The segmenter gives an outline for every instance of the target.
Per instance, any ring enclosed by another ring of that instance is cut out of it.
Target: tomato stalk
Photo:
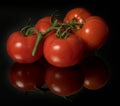
[[[36,56],[35,55],[37,51],[37,47],[38,49],[39,44],[43,37],[40,32],[36,32],[38,33],[38,36],[34,47],[32,52],[32,56]]]
[[[76,25],[79,26],[79,30],[82,28],[83,24],[84,23],[80,23],[75,20],[77,19],[73,19],[72,22],[60,24],[57,24],[59,27],[57,30],[56,34],[58,38],[66,39],[68,37],[70,29],[71,30],[76,30]],[[65,29],[64,31],[62,30]]]
[[[34,56],[37,50],[39,44],[43,37],[47,35],[50,31],[55,30],[56,30],[56,36],[59,38],[61,38],[64,39],[62,38],[66,39],[68,37],[69,33],[69,32],[71,29],[74,30],[76,25],[80,25],[79,26],[81,29],[83,25],[82,23],[78,23],[74,18],[73,21],[69,23],[61,23],[63,24],[59,23],[58,22],[56,19],[51,19],[52,21],[51,22],[52,26],[46,30],[46,32],[42,34],[41,33],[37,31],[38,35],[38,37],[35,45],[33,50],[32,55]],[[64,27],[65,29],[63,32]]]
[[[45,33],[42,34],[43,37],[51,31],[54,30],[58,30],[59,27],[51,27],[47,29]]]
[[[32,56],[35,56],[36,53],[39,45],[44,36],[46,36],[50,31],[55,30],[56,30],[56,36],[59,38],[66,39],[68,37],[69,33],[70,30],[74,30],[77,28],[74,26],[78,25],[81,29],[83,25],[82,23],[78,23],[74,18],[72,21],[73,22],[65,23],[58,23],[57,19],[52,19],[51,20],[50,19],[52,26],[46,30],[46,32],[42,34],[34,27],[27,26],[21,29],[21,31],[23,34],[23,36],[30,36],[35,33],[38,35],[35,45],[32,52]]]

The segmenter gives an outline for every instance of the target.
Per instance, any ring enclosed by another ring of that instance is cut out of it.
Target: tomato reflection
[[[34,88],[36,85],[39,89],[40,88],[44,85],[42,84],[46,85],[51,92],[59,96],[69,96],[73,95],[77,93],[82,89],[80,88],[86,88],[90,90],[96,90],[102,88],[106,85],[109,80],[109,73],[108,68],[106,65],[99,57],[93,55],[88,57],[87,57],[79,64],[72,67],[65,68],[61,68],[50,65],[43,57],[40,62],[28,64],[24,64],[14,63],[9,72],[9,79],[11,84],[16,88],[23,91],[32,91],[36,90]]]
[[[108,81],[109,79],[109,73],[108,68],[104,61],[98,57],[96,56],[93,56],[89,57],[84,60],[83,61],[81,64],[82,68],[84,72],[85,78],[84,83],[84,87],[91,90],[96,90],[104,87]]]
[[[45,72],[44,68],[42,64],[38,62],[38,63],[25,64],[21,64],[17,63],[13,64],[13,65],[10,70],[9,73],[9,79],[11,84],[16,88],[23,91],[32,91],[36,90],[34,89],[36,85],[38,88],[41,87],[44,83],[44,76]]]
[[[45,82],[47,86],[51,91],[52,92],[57,95],[60,96],[69,96],[77,93],[82,88],[84,80],[84,76],[82,71],[81,69],[77,67],[61,68],[56,67],[52,66],[50,66],[46,72],[45,78]]]

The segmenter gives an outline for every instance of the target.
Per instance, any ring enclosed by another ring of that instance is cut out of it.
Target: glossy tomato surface
[[[64,22],[70,22],[75,18],[77,22],[84,23],[85,20],[92,15],[86,8],[74,8],[70,10],[69,10],[66,14],[64,18]]]
[[[81,30],[76,31],[75,34],[79,36],[83,41],[85,43],[87,51],[88,50],[95,50],[103,46],[107,40],[109,32],[109,29],[107,24],[104,19],[98,16],[92,16],[88,18],[81,29]]]
[[[41,18],[36,22],[35,27],[38,31],[42,33],[42,34],[45,33],[47,29],[51,27],[51,21],[50,23],[51,17],[50,16],[46,16],[46,17]],[[52,31],[47,34],[47,35],[51,35],[54,31]]]
[[[41,18],[36,22],[35,27],[40,33],[44,34],[48,29],[52,27],[51,18],[51,16],[48,16]],[[47,34],[46,36],[45,34],[45,38],[48,36],[52,36],[50,35],[54,33],[57,31],[53,30],[48,33]],[[59,23],[61,21],[57,19]]]
[[[83,57],[83,44],[81,40],[79,39],[78,38],[78,37],[73,34],[70,34],[69,37],[65,38],[66,39],[58,38],[57,39],[56,34],[52,34],[54,35],[48,37],[45,42],[44,44],[44,48],[43,49],[44,55],[47,61],[51,64],[58,67],[67,67],[72,66],[78,63]]]
[[[23,36],[23,34],[19,31],[15,31],[17,32],[13,32],[9,37],[7,41],[6,46],[7,52],[8,54],[11,58],[12,59],[16,62],[21,63],[32,63],[40,59],[43,53],[43,41],[41,41],[40,45],[39,45],[36,53],[35,56],[32,56],[32,52],[35,45],[37,39],[37,35],[35,34],[34,34],[30,36],[26,36],[28,37]]]

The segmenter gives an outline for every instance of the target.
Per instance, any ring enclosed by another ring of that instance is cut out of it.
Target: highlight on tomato
[[[92,14],[88,9],[80,7],[76,8],[74,8],[69,10],[66,14],[64,18],[64,22],[69,23],[67,22],[71,22],[73,19],[77,19],[75,20],[80,23],[84,23],[86,19],[92,15]]]
[[[48,88],[49,88],[52,93],[57,95],[60,96],[69,96],[74,95],[79,92],[80,92],[81,88],[82,89],[84,81],[84,75],[81,69],[77,67],[73,66],[75,67],[71,67],[63,68],[55,67],[51,65],[46,72],[45,77],[45,83]]]
[[[83,86],[87,89],[92,90],[97,90],[102,88],[105,87],[105,86],[108,82],[110,78],[110,74],[107,66],[103,60],[97,56],[93,56],[89,57],[83,60],[81,64],[82,69],[84,73],[85,78]]]
[[[21,91],[27,92],[28,91],[36,91],[36,89],[34,88],[38,87],[36,88],[41,88],[43,86],[44,82],[45,71],[43,65],[38,62],[38,63],[22,64],[18,63],[14,63],[10,69],[8,75],[10,84],[15,88]]]

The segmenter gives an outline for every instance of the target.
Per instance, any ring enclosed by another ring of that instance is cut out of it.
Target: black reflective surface
[[[113,98],[118,98],[114,95],[118,95],[118,87],[116,87],[117,81],[117,76],[119,71],[118,67],[118,63],[116,59],[118,54],[117,49],[118,43],[117,41],[119,38],[117,31],[117,22],[116,22],[118,18],[116,17],[117,11],[117,6],[113,7],[113,4],[102,2],[104,1],[99,1],[95,0],[91,1],[87,1],[71,0],[62,0],[60,1],[58,0],[57,3],[54,0],[55,4],[51,1],[47,1],[47,5],[46,6],[46,2],[42,3],[30,3],[23,2],[25,3],[18,2],[20,3],[14,2],[16,3],[10,2],[1,2],[0,7],[0,97],[0,101],[4,103],[4,104],[8,103],[16,105],[31,105],[29,104],[35,105],[37,102],[40,106],[42,104],[57,105],[61,104],[61,105],[65,104],[68,105],[72,104],[76,105],[77,103],[85,105],[89,102],[90,105],[95,104],[97,104],[93,101],[95,101],[99,104],[117,103],[117,100],[113,100]],[[102,88],[98,90],[94,91],[92,91],[84,89],[80,92],[75,95],[70,97],[72,100],[72,102],[56,95],[50,92],[43,94],[35,92],[30,92],[32,93],[27,94],[15,88],[10,84],[8,76],[8,73],[10,69],[14,63],[7,54],[6,49],[6,41],[9,35],[14,31],[18,30],[23,27],[28,23],[28,20],[31,20],[30,23],[33,24],[40,18],[50,14],[56,9],[60,11],[61,16],[60,18],[62,19],[67,11],[72,8],[76,7],[80,7],[84,7],[88,9],[93,13],[102,17],[106,20],[109,26],[110,30],[109,38],[105,45],[100,49],[97,51],[97,55],[104,61],[108,68],[110,72],[110,79],[108,83]]]

